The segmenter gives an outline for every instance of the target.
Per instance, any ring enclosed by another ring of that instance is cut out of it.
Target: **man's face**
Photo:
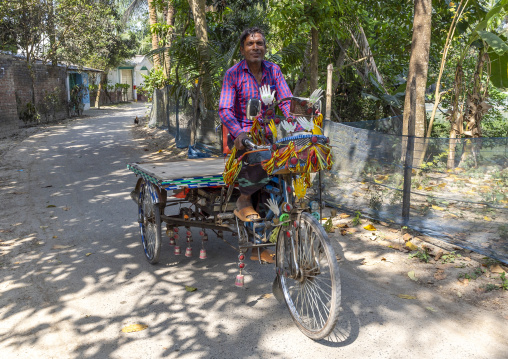
[[[241,50],[241,53],[244,57],[248,64],[255,63],[260,63],[263,61],[266,50],[263,36],[258,33],[248,35],[244,41],[244,46]]]

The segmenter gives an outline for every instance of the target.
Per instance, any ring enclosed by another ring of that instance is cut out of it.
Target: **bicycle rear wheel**
[[[277,267],[281,285],[285,300],[291,315],[295,323],[302,332],[310,338],[316,340],[322,339],[328,336],[334,328],[338,320],[341,297],[341,293],[339,269],[334,252],[327,235],[323,228],[311,214],[303,212],[301,218],[298,229],[291,234],[295,237],[294,245],[284,230],[280,231],[277,246]]]
[[[158,263],[161,250],[161,213],[159,204],[155,203],[154,193],[152,193],[154,189],[150,188],[151,184],[144,181],[143,182],[140,189],[138,203],[138,220],[140,227],[141,240],[146,258],[150,264],[154,264]]]

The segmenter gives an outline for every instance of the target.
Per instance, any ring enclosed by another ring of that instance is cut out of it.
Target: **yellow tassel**
[[[252,139],[252,142],[257,145],[262,145],[264,142],[261,133],[262,128],[258,120],[256,119],[253,124],[253,125],[250,130],[250,134]]]
[[[314,127],[312,131],[313,134],[316,135],[322,135],[322,131],[321,130],[323,121],[323,116],[321,113],[315,118],[314,119]]]
[[[277,137],[277,128],[275,124],[273,119],[272,119],[269,124],[269,127],[272,133],[274,139],[278,138]]]
[[[291,141],[283,152],[283,153],[278,156],[276,164],[278,168],[286,165],[289,158],[290,158],[291,154],[295,153],[294,143],[295,142]]]
[[[275,164],[276,157],[276,153],[275,151],[272,155],[271,159],[264,163],[262,163],[262,166],[265,171],[269,174],[273,173],[274,168]]]
[[[223,178],[224,182],[228,185],[233,184],[236,179],[243,165],[241,160],[235,158],[237,150],[235,146],[231,152],[231,153],[230,157],[226,163],[224,172],[223,173]]]

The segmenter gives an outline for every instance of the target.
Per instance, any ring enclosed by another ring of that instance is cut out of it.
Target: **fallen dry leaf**
[[[501,273],[505,272],[501,267],[500,265],[496,264],[494,265],[493,265],[489,268],[492,273],[497,273],[501,274]]]
[[[376,228],[371,224],[367,224],[369,225],[362,227],[365,229],[371,231],[376,231]]]
[[[69,245],[57,245],[59,244],[55,245],[51,248],[54,249],[64,249],[71,248],[71,246]]]
[[[406,233],[405,235],[404,233],[403,240],[406,242],[412,239],[412,235],[408,233]]]
[[[444,280],[447,276],[444,272],[444,270],[440,269],[438,269],[434,275],[434,278],[437,280]]]
[[[340,232],[342,236],[344,236],[348,234],[348,233],[347,229],[340,229]]]
[[[408,274],[407,274],[410,279],[414,281],[416,281],[419,279],[416,276],[414,271],[409,271]]]
[[[439,251],[435,254],[434,258],[437,262],[439,260],[444,253],[443,250],[437,250]]]
[[[54,237],[53,235],[53,239],[55,239],[59,237],[55,235]]]
[[[409,295],[403,294],[398,294],[397,296],[400,298],[405,299],[412,300],[414,299],[418,299],[416,298],[418,297]]]
[[[344,219],[349,217],[351,216],[345,213],[341,213],[339,217],[342,219]]]
[[[426,307],[426,309],[432,312],[436,312],[436,310],[432,307]]]
[[[484,216],[483,220],[484,219],[486,221],[492,221],[492,218],[488,217],[489,216]]]
[[[88,256],[92,255],[92,253],[87,253],[84,255]]]
[[[409,250],[414,251],[418,250],[418,247],[410,241],[409,241],[405,243],[405,245]]]
[[[197,290],[197,288],[195,287],[193,287],[185,285],[185,290],[188,292],[193,292]]]
[[[260,298],[265,299],[272,297],[273,295],[272,293],[268,293],[263,295],[261,295],[263,296]]]
[[[133,324],[123,327],[121,331],[125,333],[128,333],[141,331],[146,329],[147,327],[148,329],[148,325],[140,324]]]
[[[446,209],[435,205],[432,205],[432,208],[436,210],[443,211]]]
[[[336,228],[349,228],[348,225],[344,223],[345,224],[337,224]]]
[[[465,278],[461,278],[458,280],[461,285],[466,286],[469,284],[469,279]]]
[[[57,206],[53,205],[48,205],[47,208],[54,208]]]

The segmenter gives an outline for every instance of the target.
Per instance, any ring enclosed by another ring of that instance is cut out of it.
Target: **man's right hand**
[[[235,148],[237,148],[237,150],[244,150],[245,148],[245,147],[242,142],[244,139],[248,138],[247,134],[246,132],[242,132],[238,135],[239,136],[235,138],[234,143]]]

